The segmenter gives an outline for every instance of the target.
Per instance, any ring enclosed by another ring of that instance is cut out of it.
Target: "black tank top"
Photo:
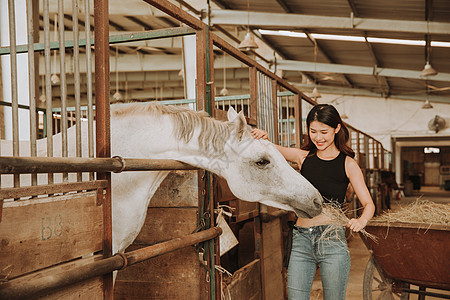
[[[334,159],[330,160],[323,160],[318,157],[316,153],[307,156],[304,161],[301,168],[301,174],[316,187],[323,197],[326,203],[332,202],[340,206],[344,203],[346,191],[349,183],[349,180],[345,171],[345,166],[346,154],[342,152]]]

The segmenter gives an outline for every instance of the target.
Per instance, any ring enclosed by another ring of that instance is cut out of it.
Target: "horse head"
[[[293,211],[299,216],[311,218],[321,213],[322,209],[322,197],[315,187],[310,183],[299,173],[290,166],[282,155],[272,143],[266,140],[256,140],[250,134],[251,129],[247,124],[242,112],[238,113],[231,107],[228,114],[231,131],[220,159],[227,160],[219,174],[226,179],[232,193],[238,198],[246,201],[263,203],[270,206]]]

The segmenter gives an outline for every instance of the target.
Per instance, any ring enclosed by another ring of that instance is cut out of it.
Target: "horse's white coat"
[[[177,137],[174,119],[170,113],[164,113],[148,111],[134,114],[115,114],[112,108],[111,123],[111,154],[127,158],[175,159],[208,170],[225,178],[233,194],[240,199],[264,204],[296,212],[300,216],[316,217],[321,211],[322,199],[318,191],[305,179],[289,165],[274,145],[267,141],[253,139],[250,135],[244,116],[231,109],[228,114],[230,132],[221,151],[215,151],[212,146],[206,149],[199,143],[200,127],[195,127],[188,142]],[[133,241],[140,231],[144,223],[149,202],[156,190],[167,175],[167,171],[152,171],[150,172],[125,172],[112,175],[112,214],[113,252],[123,252]],[[45,140],[38,141],[39,156],[45,156]],[[60,145],[60,135],[56,135],[54,139],[56,152],[54,156],[60,156],[58,144]],[[75,129],[70,127],[68,134],[70,139],[74,141]],[[86,127],[84,123],[82,129],[84,142],[86,138]],[[222,138],[213,135],[212,140]],[[69,152],[74,153],[74,148],[69,148]],[[82,156],[87,156],[85,148]],[[3,187],[6,181],[2,181]]]

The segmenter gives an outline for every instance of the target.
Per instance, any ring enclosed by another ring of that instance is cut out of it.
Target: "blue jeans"
[[[331,231],[321,238],[323,232],[330,225],[323,225],[305,228],[295,226],[293,230],[293,238],[291,254],[288,269],[288,299],[293,300],[309,300],[312,286],[317,267],[319,267],[322,281],[324,300],[338,300],[345,299],[347,285],[350,269],[350,257],[346,240],[344,228]]]

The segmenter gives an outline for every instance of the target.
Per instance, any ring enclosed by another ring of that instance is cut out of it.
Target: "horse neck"
[[[187,143],[183,140],[176,137],[175,123],[172,118],[166,115],[159,116],[147,115],[129,117],[116,120],[112,119],[111,126],[111,133],[113,148],[113,155],[123,155],[124,157],[166,159],[172,159],[184,162],[200,168],[204,168],[213,172],[219,173],[222,167],[219,166],[218,155],[210,151],[206,151],[200,147],[198,140],[200,131],[197,127],[194,132],[192,137]]]

